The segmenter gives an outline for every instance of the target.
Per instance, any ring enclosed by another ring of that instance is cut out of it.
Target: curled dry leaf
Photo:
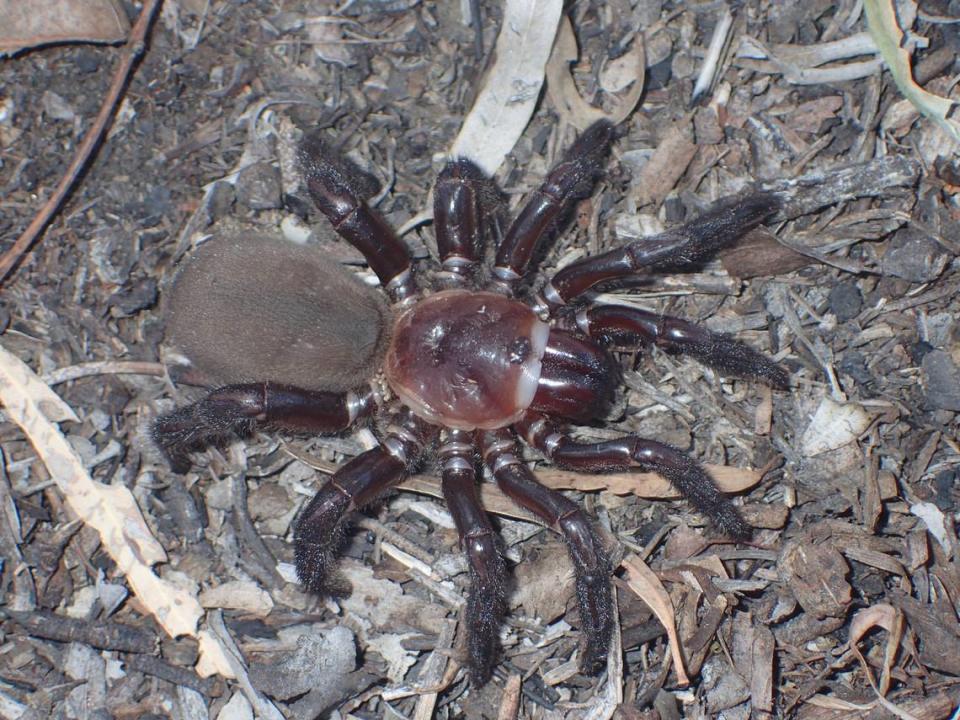
[[[0,17],[3,21],[0,25],[0,56],[29,48],[53,43],[76,42],[89,42],[110,43],[124,41],[130,29],[128,18],[116,0],[16,0],[0,0]]]
[[[804,455],[812,457],[844,446],[855,441],[870,425],[871,417],[862,406],[855,403],[839,403],[825,396],[821,401],[802,437],[802,451]]]
[[[622,565],[627,571],[626,581],[631,590],[649,606],[666,630],[679,685],[684,686],[689,685],[689,678],[686,673],[674,617],[674,609],[668,593],[655,573],[636,554],[631,554],[623,560]]]
[[[930,93],[915,82],[912,75],[910,53],[904,44],[904,34],[897,20],[897,10],[891,0],[864,0],[864,9],[870,34],[893,77],[900,91],[916,108],[922,114],[938,123],[956,142],[960,143],[960,124],[955,118],[958,104],[953,100]]]
[[[495,61],[450,150],[449,157],[470,159],[489,175],[493,175],[521,135],[534,111],[543,84],[545,68],[562,12],[563,0],[508,0],[495,49]]]
[[[850,649],[856,654],[873,687],[882,695],[886,694],[889,688],[891,670],[903,633],[903,614],[890,604],[879,604],[860,610],[854,615],[850,625],[849,638]],[[884,654],[884,659],[879,687],[875,684],[868,664],[859,650],[858,643],[868,631],[875,627],[881,627],[889,633]]]
[[[639,102],[644,86],[646,57],[642,34],[638,32],[629,51],[607,65],[602,72],[600,79],[601,85],[607,92],[624,94],[613,96],[614,109],[608,113],[591,105],[581,96],[570,71],[570,66],[578,60],[579,54],[576,38],[569,18],[565,17],[560,21],[559,30],[546,68],[547,80],[547,93],[554,107],[563,120],[580,130],[584,130],[595,121],[605,118],[617,125],[627,118]]]

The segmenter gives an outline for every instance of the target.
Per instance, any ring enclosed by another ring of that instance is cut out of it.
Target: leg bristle
[[[294,534],[295,566],[298,578],[309,591],[319,594],[330,593],[329,578],[337,557],[337,553],[344,539],[344,516],[349,508],[349,500],[345,495],[328,484],[321,489],[303,512],[296,524]]]
[[[721,532],[735,540],[742,541],[748,540],[753,530],[729,499],[721,493],[712,479],[697,462],[685,454],[667,445],[650,441],[643,441],[649,451],[647,458],[653,456],[657,458],[642,465],[666,477],[698,510],[706,515]]]
[[[483,578],[471,567],[471,585],[466,610],[468,646],[468,665],[471,681],[477,687],[483,687],[490,679],[499,648],[499,633],[506,611],[505,586],[505,573],[502,559],[496,554],[496,559],[489,568],[493,570],[487,577]]]
[[[786,370],[769,358],[742,342],[721,334],[712,334],[708,340],[680,347],[676,351],[693,357],[704,364],[719,370],[722,374],[749,379],[759,380],[776,389],[785,390],[789,388],[789,376]]]

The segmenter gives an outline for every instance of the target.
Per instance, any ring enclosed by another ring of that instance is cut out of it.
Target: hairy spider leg
[[[335,433],[347,429],[357,420],[371,413],[376,404],[374,392],[368,384],[349,392],[314,391],[269,382],[228,385],[215,389],[204,398],[158,418],[152,428],[153,438],[164,453],[175,472],[186,473],[190,466],[188,453],[212,445],[220,444],[232,438],[250,436],[258,427],[267,425],[290,430]]]
[[[316,206],[329,220],[338,234],[359,250],[393,300],[399,303],[417,295],[417,287],[411,269],[411,258],[406,247],[382,217],[368,206],[365,200],[376,192],[376,183],[322,138],[318,132],[304,138],[298,149],[297,155],[308,191]]]
[[[699,463],[681,451],[669,445],[631,435],[611,440],[594,443],[577,442],[562,432],[544,416],[533,413],[529,413],[513,427],[534,447],[558,465],[573,469],[598,472],[633,469],[657,473],[665,478],[700,511],[713,521],[722,532],[736,540],[745,540],[750,537],[751,529],[731,502],[721,493],[712,479]]]
[[[672,268],[681,268],[697,262],[731,244],[779,210],[781,203],[776,193],[759,193],[743,197],[722,201],[695,219],[683,225],[654,236],[634,241],[616,249],[575,262],[558,271],[541,292],[539,300],[554,312],[601,282]]]
[[[468,159],[457,159],[447,164],[438,176],[434,188],[434,225],[438,251],[442,266],[439,285],[443,288],[476,287],[476,275],[483,257],[485,241],[491,237],[498,241],[501,233],[502,199],[496,184]]]
[[[406,411],[396,417],[381,445],[357,456],[339,468],[329,480],[315,495],[296,521],[294,535],[296,572],[301,582],[310,590],[317,593],[329,592],[328,577],[344,535],[344,518],[349,512],[372,502],[406,477],[418,463],[425,447],[436,430]]]
[[[475,448],[472,432],[451,429],[439,449],[442,471],[442,492],[457,528],[461,546],[469,562],[471,582],[466,609],[468,664],[471,680],[479,687],[489,682],[498,646],[499,630],[506,612],[505,587],[505,566],[497,546],[497,537],[488,517],[480,504],[476,483]]]
[[[481,441],[484,461],[491,470],[501,490],[514,502],[538,516],[565,539],[574,568],[583,642],[580,663],[581,672],[594,675],[604,667],[613,627],[611,588],[610,578],[612,571],[611,564],[599,536],[592,526],[586,514],[578,505],[561,494],[542,485],[518,456],[516,442],[510,429],[501,429],[482,432]]]
[[[769,358],[744,343],[723,334],[715,333],[689,321],[636,308],[618,305],[598,305],[581,311],[576,318],[577,326],[588,335],[608,346],[627,348],[653,344],[669,353],[687,355],[727,375],[760,380],[777,389],[788,389],[789,379],[787,372]]]
[[[508,229],[497,251],[493,272],[502,290],[512,294],[514,287],[524,276],[541,240],[547,232],[565,217],[576,201],[589,196],[597,179],[602,175],[604,163],[614,136],[614,127],[609,121],[601,120],[588,127],[566,152],[561,160],[550,172],[543,183],[529,198]]]

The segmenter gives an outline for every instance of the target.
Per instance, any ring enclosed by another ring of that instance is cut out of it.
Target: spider
[[[580,669],[593,675],[604,666],[612,631],[611,563],[600,537],[583,510],[569,498],[538,483],[519,446],[519,438],[557,465],[593,472],[632,468],[664,475],[726,535],[742,541],[751,529],[697,461],[672,446],[632,435],[596,443],[577,442],[566,433],[566,423],[597,423],[607,414],[622,377],[611,350],[653,346],[692,357],[724,372],[787,388],[787,373],[771,360],[742,343],[683,320],[630,307],[590,303],[588,292],[600,283],[690,265],[733,242],[779,209],[777,196],[761,193],[723,201],[687,225],[571,263],[535,289],[527,276],[533,257],[601,176],[616,129],[602,120],[582,133],[502,233],[500,191],[470,160],[448,162],[435,183],[434,225],[440,270],[415,274],[405,245],[366,201],[377,191],[376,182],[336,152],[317,134],[307,135],[297,150],[309,196],[339,234],[362,253],[392,304],[315,250],[277,239],[220,236],[200,246],[178,275],[169,296],[168,335],[200,371],[219,385],[206,398],[157,419],[153,435],[178,473],[189,469],[188,452],[266,427],[325,433],[341,432],[376,413],[384,419],[381,444],[343,464],[303,509],[293,528],[298,578],[313,592],[328,592],[332,565],[344,534],[345,515],[380,498],[433,453],[440,467],[442,490],[469,562],[471,582],[466,606],[467,666],[473,683],[488,682],[497,657],[499,628],[505,614],[505,567],[493,528],[478,499],[478,472],[483,465],[504,493],[565,538],[573,566],[582,635]],[[492,269],[485,269],[486,245],[496,244]]]

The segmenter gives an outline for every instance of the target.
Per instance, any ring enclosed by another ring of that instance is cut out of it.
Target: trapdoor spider
[[[221,385],[202,400],[157,419],[153,434],[178,472],[189,468],[187,452],[263,426],[327,433],[340,432],[380,410],[388,420],[381,445],[345,463],[307,505],[294,526],[297,575],[312,591],[324,591],[348,512],[373,501],[402,480],[434,449],[441,469],[443,492],[470,563],[471,583],[466,611],[468,667],[475,684],[488,682],[498,648],[498,630],[505,612],[505,570],[492,526],[479,502],[476,484],[480,459],[507,496],[537,516],[566,539],[573,566],[582,633],[581,669],[588,674],[602,669],[611,637],[611,565],[599,536],[582,510],[568,498],[538,483],[518,448],[518,436],[557,465],[593,472],[631,468],[661,473],[728,536],[744,540],[751,529],[697,462],[672,446],[634,436],[590,444],[571,440],[561,424],[594,422],[605,416],[621,377],[611,349],[651,345],[693,357],[726,373],[758,379],[780,389],[788,384],[784,370],[744,344],[685,321],[625,306],[589,304],[586,293],[599,283],[691,264],[729,244],[774,213],[780,204],[773,194],[758,194],[723,202],[687,225],[567,265],[525,300],[529,266],[539,247],[601,175],[615,131],[609,123],[598,122],[580,136],[502,234],[497,221],[499,190],[469,160],[453,160],[440,174],[435,187],[434,226],[441,268],[433,275],[412,273],[411,259],[403,243],[365,201],[377,190],[367,177],[314,134],[299,147],[301,169],[313,201],[342,237],[361,251],[393,303],[393,307],[314,250],[281,241],[247,237],[217,238],[200,247],[178,276],[170,298],[169,335],[195,365]],[[484,270],[485,242],[497,242],[493,270]]]

